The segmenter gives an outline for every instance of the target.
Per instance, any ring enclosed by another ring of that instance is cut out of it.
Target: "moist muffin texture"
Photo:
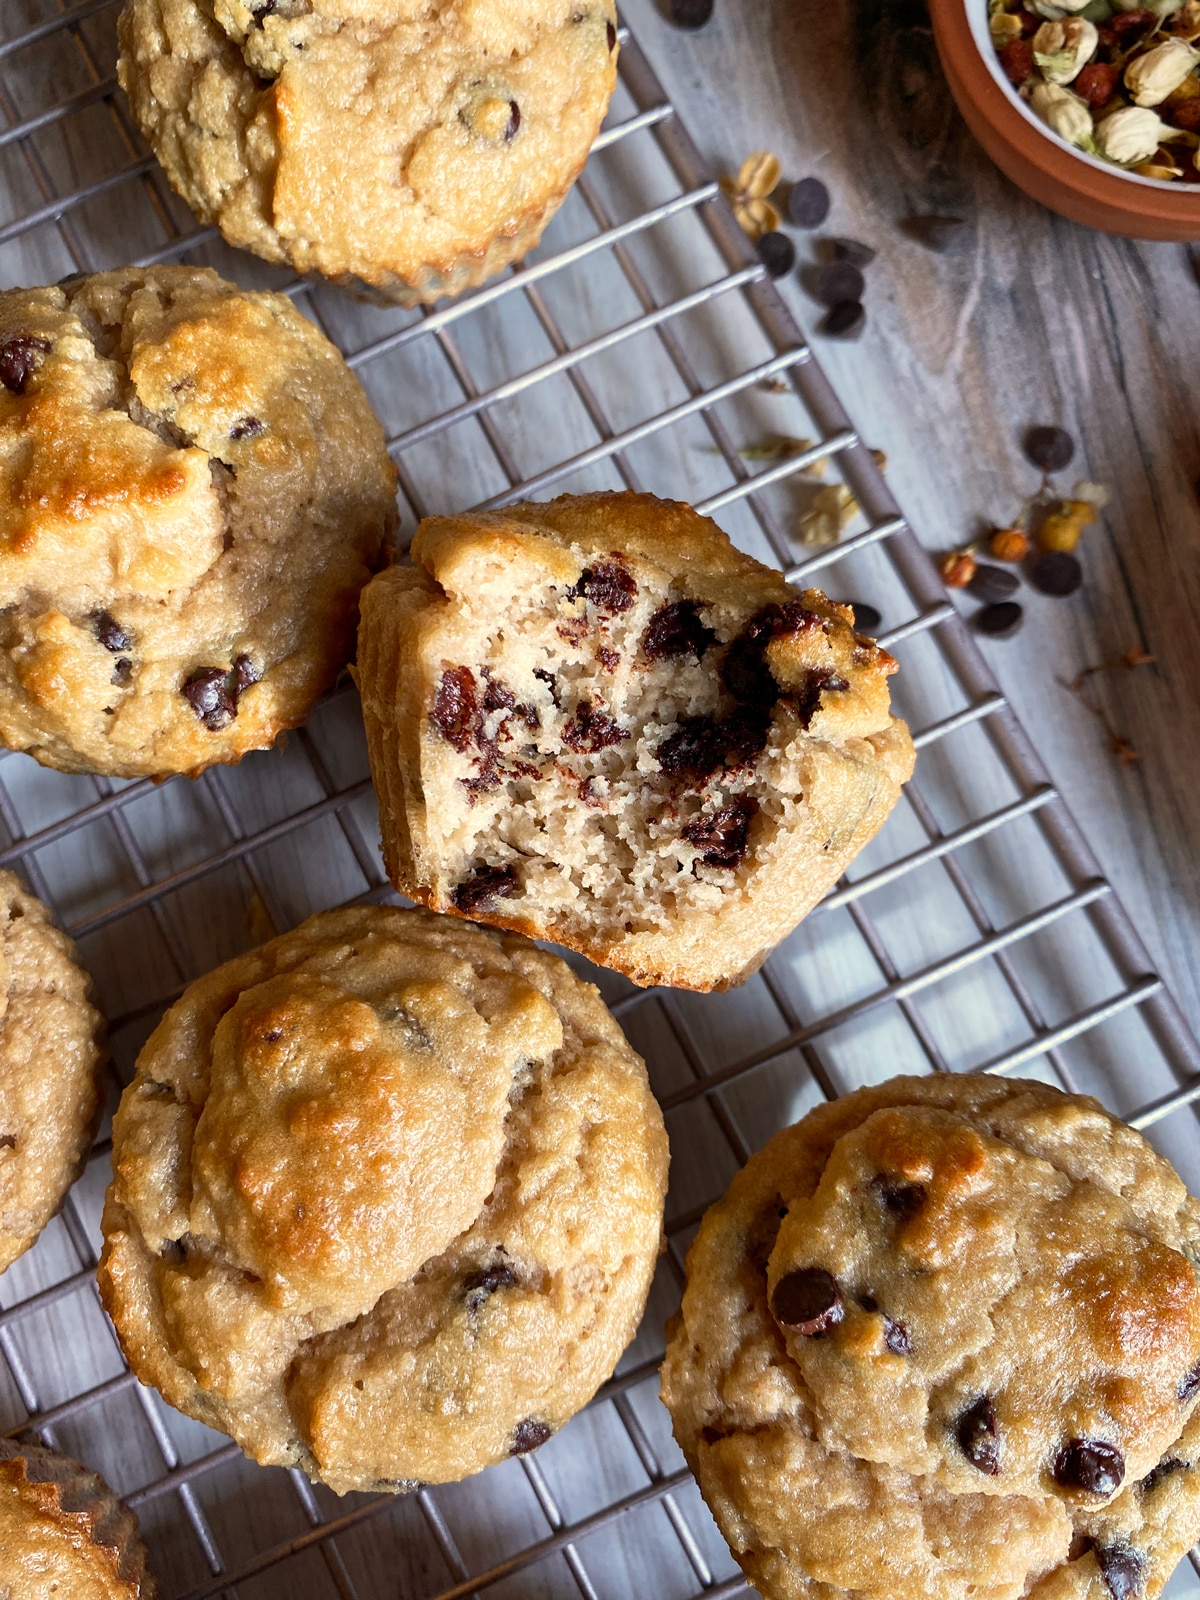
[[[592,987],[525,940],[414,910],[373,907],[326,913],[194,983],[147,1042],[114,1124],[114,1180],[105,1206],[101,1290],[133,1370],[180,1410],[229,1433],[259,1462],[298,1466],[338,1491],[452,1480],[545,1442],[608,1378],[639,1320],[660,1246],[667,1137],[643,1067]]]
[[[972,1075],[896,1079],[819,1107],[756,1154],[705,1217],[689,1254],[682,1310],[669,1329],[662,1390],[679,1441],[735,1557],[767,1600],[860,1594],[884,1600],[1068,1600],[1152,1600],[1200,1531],[1200,1293],[1196,1280],[1200,1209],[1165,1160],[1093,1101],[1027,1082]]]
[[[86,1161],[100,1107],[98,1080],[102,1018],[90,1002],[90,981],[78,964],[74,944],[51,923],[48,909],[26,891],[14,874],[0,871],[0,1272],[31,1246],[58,1209]]]
[[[645,984],[659,982],[703,990],[740,983],[828,889],[886,818],[914,764],[909,731],[890,714],[887,680],[895,661],[851,626],[852,613],[812,589],[799,595],[777,572],[740,553],[717,526],[685,505],[636,494],[598,494],[422,522],[412,545],[415,567],[394,567],[372,582],[363,598],[359,678],[388,872],[401,891],[425,904],[560,942]]]
[[[617,38],[613,0],[129,0],[119,22],[119,76],[139,123],[174,186],[202,220],[216,224],[232,244],[410,306],[477,284],[531,250],[582,168],[616,82]]]
[[[193,773],[272,744],[282,729],[300,724],[348,658],[359,598],[395,520],[394,471],[364,392],[333,346],[280,295],[243,292],[206,269],[159,267],[110,272],[48,288],[10,290],[0,301],[0,740],[54,768],[129,777]]]
[[[156,1600],[158,1589],[147,1567],[135,1516],[121,1505],[100,1476],[73,1460],[37,1446],[0,1439],[0,1592],[9,1600],[118,1600]]]

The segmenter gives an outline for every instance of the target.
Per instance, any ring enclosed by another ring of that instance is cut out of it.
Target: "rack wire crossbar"
[[[188,217],[135,133],[114,85],[116,0],[5,0],[0,38],[0,282],[45,281],[61,273],[185,259],[285,290],[343,349],[379,408],[398,470],[405,522],[466,503],[496,507],[553,488],[644,487],[725,515],[737,541],[804,584],[817,574],[838,599],[878,598],[887,618],[881,642],[901,658],[897,693],[922,753],[916,777],[882,838],[742,992],[716,998],[647,990],[592,972],[648,1064],[671,1130],[675,1164],[666,1253],[642,1334],[590,1407],[540,1451],[464,1485],[340,1503],[296,1474],[248,1468],[236,1447],[171,1412],[127,1371],[95,1291],[98,1204],[111,1142],[100,1140],[83,1178],[37,1247],[0,1279],[0,1427],[85,1455],[139,1510],[166,1595],[448,1599],[487,1592],[543,1596],[731,1596],[744,1586],[691,1483],[654,1395],[663,1316],[677,1302],[689,1234],[737,1164],[811,1102],[897,1070],[1028,1070],[1071,1089],[1091,1089],[1187,1161],[1197,1156],[1192,1108],[1200,1094],[1200,1049],[808,346],[735,221],[637,42],[622,28],[621,88],[585,173],[539,252],[478,292],[425,313],[365,311],[325,287],[269,274]],[[159,1013],[205,967],[329,904],[387,899],[356,701],[343,684],[283,750],[163,786],[46,774],[21,755],[0,758],[0,866],[15,866],[79,941],[111,1016],[114,1063],[122,1080]],[[836,472],[859,506],[858,527],[828,547],[805,547],[796,536],[826,473]],[[786,423],[792,443],[773,460],[744,447]]]

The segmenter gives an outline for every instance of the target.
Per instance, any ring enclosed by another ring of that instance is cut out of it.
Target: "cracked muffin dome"
[[[392,567],[363,594],[358,673],[389,876],[403,893],[428,905],[557,941],[644,984],[659,982],[704,990],[741,982],[822,896],[885,820],[913,766],[908,729],[889,713],[890,655],[853,631],[852,613],[813,590],[798,594],[779,573],[740,553],[717,526],[685,505],[636,494],[596,494],[422,522],[412,545],[415,567]]]
[[[119,77],[141,126],[172,183],[202,220],[216,224],[231,244],[411,306],[480,283],[533,248],[583,166],[616,82],[617,36],[613,0],[128,0],[119,22]]]
[[[148,1570],[135,1515],[122,1505],[101,1477],[78,1462],[38,1446],[0,1438],[0,1593],[10,1600],[100,1600],[155,1600],[159,1589]]]
[[[52,924],[46,907],[26,891],[14,874],[0,871],[0,1273],[31,1246],[56,1212],[86,1161],[99,1112],[102,1018],[90,1002],[90,980],[79,966],[74,944]]]
[[[896,1079],[819,1107],[756,1154],[705,1217],[689,1254],[682,1310],[670,1329],[661,1389],[678,1439],[736,1559],[767,1600],[815,1600],[844,1592],[887,1600],[1152,1600],[1200,1531],[1200,1312],[1200,1209],[1166,1161],[1095,1102],[1035,1083],[971,1075]]]
[[[325,913],[193,984],[146,1043],[114,1123],[114,1178],[105,1207],[100,1289],[133,1370],[181,1411],[228,1433],[260,1463],[296,1466],[338,1491],[453,1480],[544,1443],[609,1377],[640,1318],[659,1249],[667,1162],[666,1134],[643,1067],[593,988],[529,942],[411,909],[372,907]]]
[[[192,773],[271,745],[282,730],[300,724],[348,658],[359,597],[395,520],[394,471],[364,392],[333,346],[282,295],[242,292],[209,270],[169,266],[108,272],[51,287],[0,292],[0,741],[60,770],[130,777]]]

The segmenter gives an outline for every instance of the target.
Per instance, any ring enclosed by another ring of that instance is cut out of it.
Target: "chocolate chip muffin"
[[[148,1570],[135,1516],[121,1505],[101,1477],[78,1462],[37,1446],[0,1439],[0,1592],[9,1600],[154,1600],[159,1590]]]
[[[644,1071],[594,989],[528,941],[415,910],[372,907],[326,913],[194,983],[147,1042],[114,1124],[114,1179],[105,1206],[100,1288],[133,1370],[180,1410],[230,1434],[258,1461],[299,1467],[338,1491],[453,1480],[545,1442],[609,1376],[641,1316],[659,1246],[667,1161],[665,1130]]]
[[[855,1593],[885,1600],[1153,1599],[1200,1529],[1200,1286],[1200,1208],[1163,1158],[1093,1101],[1033,1083],[971,1075],[896,1079],[821,1106],[759,1151],[705,1217],[688,1257],[683,1309],[670,1330],[662,1390],[678,1440],[737,1559],[767,1600]]]
[[[892,658],[853,630],[851,612],[812,590],[799,595],[777,572],[740,553],[716,525],[687,506],[637,494],[598,494],[422,522],[413,544],[414,567],[390,569],[364,595],[359,641],[359,678],[389,875],[400,890],[420,902],[564,944],[641,982],[710,990],[743,981],[827,890],[887,817],[914,762],[908,730],[888,710]]]
[[[616,15],[612,0],[208,0],[128,0],[119,22],[119,76],[143,131],[173,184],[203,221],[216,224],[230,243],[407,306],[479,284],[533,248],[583,166],[616,82]]]
[[[0,871],[0,1272],[31,1246],[56,1212],[86,1161],[100,1107],[98,1073],[103,1058],[100,1043],[103,1019],[90,1002],[90,981],[77,962],[74,944],[52,924],[46,907],[26,891],[14,874]]]
[[[0,741],[61,770],[129,777],[192,773],[271,745],[282,730],[299,724],[348,658],[359,598],[395,518],[394,471],[366,397],[334,347],[280,295],[243,292],[202,268],[160,267],[110,272],[49,287],[0,294]]]

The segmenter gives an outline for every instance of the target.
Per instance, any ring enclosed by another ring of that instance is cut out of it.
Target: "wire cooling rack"
[[[887,827],[842,883],[743,989],[715,997],[636,991],[610,974],[591,971],[648,1062],[674,1147],[667,1248],[640,1335],[597,1400],[540,1451],[461,1484],[395,1497],[335,1497],[296,1474],[254,1467],[227,1441],[171,1411],[127,1373],[94,1291],[99,1209],[108,1166],[107,1139],[41,1243],[0,1278],[0,1426],[86,1458],[137,1509],[165,1595],[436,1600],[468,1595],[724,1597],[744,1587],[674,1446],[656,1388],[664,1320],[678,1301],[684,1251],[700,1214],[755,1147],[822,1097],[908,1069],[1018,1071],[1093,1092],[1153,1137],[1197,1186],[1200,1151],[1191,1103],[1200,1093],[1200,1051],[796,326],[767,280],[636,43],[622,32],[621,87],[586,173],[533,258],[476,294],[427,314],[367,308],[334,291],[289,281],[196,227],[133,132],[114,82],[116,0],[1,0],[0,18],[0,284],[42,282],[131,260],[208,262],[247,285],[283,287],[343,347],[379,409],[398,466],[406,527],[428,512],[621,484],[693,500],[751,552],[883,614],[883,641],[902,662],[894,693],[921,750],[916,778]],[[344,684],[283,747],[193,781],[120,783],[48,773],[21,755],[0,759],[0,865],[16,867],[76,937],[110,1016],[114,1065],[121,1079],[165,1006],[201,971],[315,911],[344,901],[388,898],[357,702]],[[843,481],[862,510],[839,545],[810,549],[796,539],[820,487]],[[743,448],[782,434],[812,443],[766,463]]]

